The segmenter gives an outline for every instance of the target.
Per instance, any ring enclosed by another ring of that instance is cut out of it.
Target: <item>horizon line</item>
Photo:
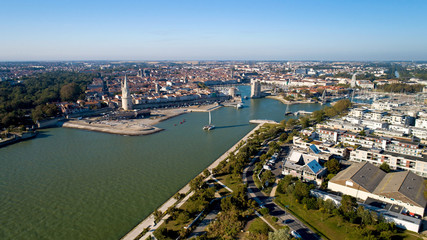
[[[427,62],[427,59],[423,60],[402,60],[404,59],[396,60],[318,60],[314,59],[308,60],[289,60],[285,59],[277,60],[250,59],[241,59],[237,60],[223,59],[219,60],[209,59],[196,59],[186,60],[172,59],[166,60],[168,59],[159,60],[161,59],[153,60],[133,60],[127,59],[129,60],[119,59],[92,59],[88,60],[78,59],[72,60],[0,60],[0,63],[11,62],[187,62],[191,61],[208,62],[214,61],[215,62],[242,62],[246,61],[271,62],[287,62],[285,61],[292,62]]]

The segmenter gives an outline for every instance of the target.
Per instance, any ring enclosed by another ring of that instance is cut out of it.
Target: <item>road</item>
[[[243,173],[243,181],[248,184],[248,196],[256,201],[261,205],[269,209],[270,215],[278,218],[280,222],[286,221],[291,230],[297,231],[303,239],[310,240],[317,240],[321,238],[313,232],[299,220],[290,214],[283,209],[275,203],[274,203],[272,198],[263,194],[256,186],[253,179],[254,165],[255,162],[259,161],[259,156],[267,152],[268,148],[266,143],[258,154],[244,170]]]

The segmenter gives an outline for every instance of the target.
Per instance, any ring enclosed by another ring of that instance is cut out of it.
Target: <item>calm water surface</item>
[[[213,131],[207,133],[201,129],[208,121],[208,113],[190,113],[170,119],[159,124],[165,131],[151,135],[134,137],[63,128],[58,128],[42,131],[37,138],[0,149],[0,239],[118,239],[123,236],[143,219],[227,150],[255,126],[247,123],[251,119],[272,119],[278,121],[283,120],[286,105],[271,99],[245,100],[245,109],[224,108],[212,112],[213,123],[218,127]],[[322,108],[317,104],[290,105],[289,111],[307,110],[312,111]],[[249,95],[249,86],[239,87],[244,95]],[[185,118],[185,123],[179,124]]]

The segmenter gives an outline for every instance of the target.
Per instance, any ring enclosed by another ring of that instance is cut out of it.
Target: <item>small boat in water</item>
[[[209,124],[203,127],[203,130],[205,130],[209,131],[215,128],[215,127],[216,126],[212,125],[211,120],[211,113],[209,110]]]
[[[236,106],[237,109],[240,109],[244,107],[245,106],[241,103],[238,103]]]

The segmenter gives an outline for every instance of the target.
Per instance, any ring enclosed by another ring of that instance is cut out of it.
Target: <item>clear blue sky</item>
[[[337,1],[319,0],[246,0],[242,1],[166,0],[145,1],[141,0],[101,0],[26,0],[3,0],[0,5],[0,61],[41,60],[249,60],[427,60],[427,1],[395,0],[341,0]]]

